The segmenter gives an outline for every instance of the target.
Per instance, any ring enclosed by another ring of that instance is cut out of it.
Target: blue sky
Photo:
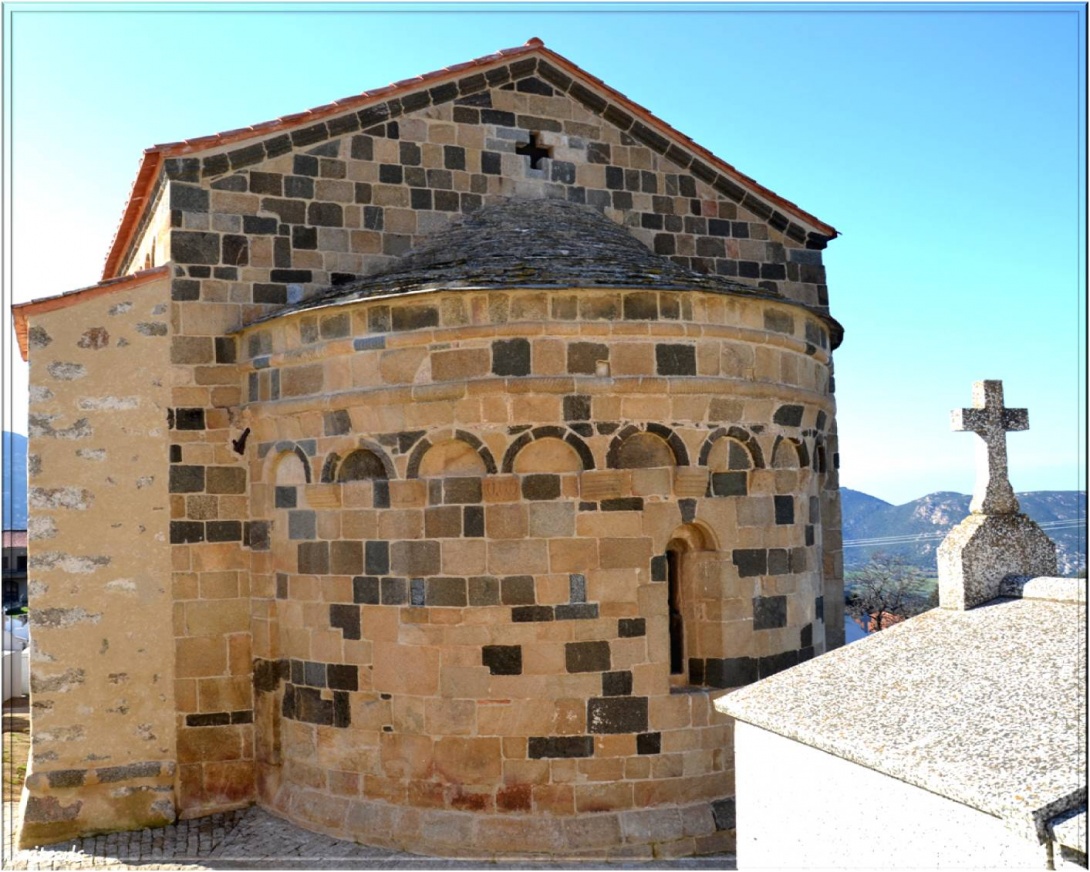
[[[976,436],[949,431],[949,410],[968,404],[973,380],[1004,379],[1008,405],[1030,409],[1031,431],[1009,437],[1011,478],[1016,490],[1085,488],[1085,8],[1080,4],[835,5],[813,4],[534,5],[254,4],[240,5],[7,3],[5,11],[5,303],[40,298],[97,282],[144,147],[256,123],[523,43],[533,35],[773,190],[838,228],[842,234],[826,251],[832,313],[846,326],[846,340],[835,356],[842,484],[899,504],[935,490],[972,492]],[[5,428],[25,433],[25,373],[6,327]]]

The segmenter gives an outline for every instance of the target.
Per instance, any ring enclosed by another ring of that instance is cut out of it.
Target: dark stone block
[[[567,371],[571,374],[583,374],[594,375],[597,361],[602,360],[609,361],[609,348],[605,344],[586,342],[574,342],[569,344],[567,352]]]
[[[432,191],[425,188],[413,188],[410,192],[410,205],[412,209],[419,210],[430,210],[433,208],[432,195]]]
[[[675,344],[656,344],[656,370],[659,375],[696,375],[696,346]]]
[[[276,573],[276,599],[287,599],[289,594],[289,588],[288,577],[286,573]]]
[[[654,732],[652,733],[643,733],[637,735],[637,754],[642,755],[657,754],[661,753],[661,732]]]
[[[646,636],[646,619],[642,618],[622,618],[618,620],[618,636],[622,638],[632,638]]]
[[[169,479],[169,493],[198,493],[204,491],[205,473],[205,468],[200,466],[180,465],[170,466]]]
[[[173,444],[169,446],[169,463],[180,463],[182,460],[182,445]]]
[[[466,169],[465,156],[465,150],[462,146],[444,145],[444,167],[449,170],[460,170],[464,171]]]
[[[667,581],[668,575],[668,560],[665,554],[652,557],[651,564],[651,580],[654,582],[663,582]]]
[[[775,519],[776,525],[788,525],[794,523],[794,497],[790,495],[774,495]]]
[[[477,538],[484,536],[485,532],[484,521],[484,509],[480,506],[463,506],[463,536]]]
[[[242,539],[242,523],[239,521],[208,521],[206,524],[206,541],[213,542],[240,542]]]
[[[413,606],[424,606],[426,601],[426,595],[425,580],[422,578],[414,578],[410,580],[409,589],[409,604]]]
[[[373,482],[373,508],[389,508],[390,504],[389,485],[388,481],[381,481],[377,480]]]
[[[534,622],[553,621],[555,616],[553,608],[549,606],[517,606],[512,608],[512,622],[516,623],[527,622]]]
[[[275,282],[282,283],[303,283],[310,282],[313,277],[312,271],[308,270],[286,269],[273,269],[270,274],[270,278]]]
[[[609,697],[589,699],[587,705],[587,716],[588,732],[597,734],[642,733],[647,731],[648,719],[648,697]]]
[[[311,724],[332,726],[333,720],[333,706],[332,701],[322,700],[319,689],[308,687],[296,687],[294,691],[295,713],[295,719]]]
[[[399,574],[409,576],[429,576],[438,574],[440,570],[440,547],[438,541],[424,540],[416,541],[401,541],[393,543],[390,550],[391,554],[391,564],[393,571]]]
[[[754,630],[771,629],[785,627],[787,623],[787,597],[782,596],[758,597],[753,597]]]
[[[318,248],[317,228],[313,227],[299,226],[292,227],[292,247],[296,249],[307,250],[314,250]]]
[[[199,299],[201,283],[199,281],[183,279],[173,279],[171,289],[171,299],[174,301],[194,301]]]
[[[566,161],[554,160],[550,160],[550,177],[553,182],[570,185],[575,183],[576,177],[576,169],[574,164]]]
[[[557,736],[555,737],[530,737],[528,743],[528,758],[533,759],[558,758],[580,758],[593,756],[594,748],[594,741],[592,736]]]
[[[736,811],[735,800],[733,797],[714,801],[711,804],[716,831],[732,830],[736,828]]]
[[[462,578],[444,578],[430,578],[426,580],[426,596],[425,601],[427,606],[448,607],[464,607],[468,604],[466,579]]]
[[[617,498],[604,499],[600,503],[600,509],[603,511],[642,511],[644,507],[644,502],[642,497],[623,497]]]
[[[568,395],[563,398],[563,412],[565,421],[586,421],[590,420],[591,414],[591,397],[588,395]]]
[[[392,329],[396,331],[403,331],[430,328],[439,326],[439,315],[438,308],[431,306],[406,306],[397,308],[392,311]]]
[[[275,304],[283,304],[287,302],[287,290],[286,286],[282,284],[260,283],[254,283],[252,294],[254,303]]]
[[[448,504],[480,503],[482,499],[482,486],[480,477],[451,477],[443,480],[443,501]]]
[[[549,474],[530,474],[523,477],[521,483],[521,490],[523,498],[529,500],[550,500],[558,498],[561,492],[561,484],[559,475]]]
[[[402,165],[409,166],[419,166],[421,163],[421,150],[419,145],[413,142],[407,141],[401,141],[399,144],[399,161]]]
[[[555,605],[554,610],[556,620],[593,620],[599,617],[598,603],[570,603]]]
[[[374,576],[357,576],[353,578],[353,602],[356,604],[364,604],[375,605],[380,603],[380,583],[378,578]]]
[[[734,496],[745,496],[748,491],[748,476],[746,472],[715,472],[711,474],[709,487],[712,495],[717,497]]]
[[[499,591],[499,580],[493,577],[486,576],[470,577],[467,581],[469,606],[488,606],[500,604]]]
[[[708,658],[704,665],[704,675],[701,683],[707,686],[719,688],[739,687],[756,681],[758,677],[758,661],[751,657],[739,657],[735,658]]]
[[[357,640],[361,639],[361,625],[360,610],[357,604],[330,604],[330,626],[341,630],[344,639]]]
[[[231,724],[231,715],[227,712],[216,712],[214,713],[190,714],[186,715],[186,726],[191,727],[222,726]],[[50,787],[65,786],[78,786],[76,785],[55,785],[53,775],[58,774],[50,772],[49,783]]]
[[[815,620],[819,620],[824,621],[824,599],[822,595],[815,598]]]
[[[400,577],[383,577],[380,583],[381,601],[382,605],[403,605],[409,602],[409,592],[407,579]]]
[[[532,605],[535,601],[534,576],[526,575],[508,576],[500,580],[501,602],[505,605]]]
[[[623,300],[623,315],[625,319],[634,320],[658,320],[658,305],[657,294],[653,292],[627,293]]]
[[[288,513],[289,539],[300,540],[311,540],[316,538],[316,513],[312,510],[295,510]]]
[[[332,726],[340,728],[346,728],[350,726],[351,722],[351,716],[350,699],[347,691],[336,690],[333,695],[334,699],[332,705],[333,711]]]
[[[509,646],[501,645],[483,646],[482,653],[482,665],[489,667],[491,675],[522,675],[522,648],[518,645]]]
[[[180,264],[207,264],[211,265],[220,263],[221,239],[218,233],[176,230],[172,233],[171,242],[171,254],[174,261]]]
[[[488,175],[501,175],[501,156],[498,152],[481,151],[481,173]]]
[[[307,223],[313,225],[339,227],[343,226],[343,210],[341,205],[336,203],[311,202],[308,207],[307,214]]]
[[[804,408],[800,405],[782,405],[776,411],[773,419],[774,423],[785,426],[796,427],[801,426],[802,419]]]
[[[314,687],[326,687],[326,664],[321,662],[309,661],[303,661],[302,663],[304,674],[304,683],[309,686]]]
[[[279,174],[254,171],[250,173],[249,190],[251,193],[266,194],[278,197],[283,195],[283,176]]]
[[[182,521],[170,521],[170,540],[171,544],[180,544],[200,542],[204,541],[204,525],[202,522]]]
[[[245,545],[254,551],[267,551],[271,548],[270,527],[269,522],[265,520],[245,521],[243,539]]]
[[[738,276],[745,278],[751,278],[756,279],[760,277],[760,264],[756,262],[742,261],[738,263]]]
[[[578,573],[571,573],[569,576],[569,603],[586,603],[586,579],[585,575]]]
[[[789,553],[788,549],[769,549],[768,554],[768,574],[773,575],[780,575],[789,573],[791,571]]]
[[[732,561],[738,567],[739,577],[750,577],[762,575],[767,572],[768,553],[766,549],[734,549],[732,553]]]
[[[611,663],[609,643],[605,641],[588,641],[586,642],[573,642],[565,643],[565,652],[566,668],[569,673],[604,671],[611,669]]]
[[[298,573],[305,574],[323,575],[329,573],[329,551],[327,542],[301,542],[297,548]]]
[[[355,665],[327,664],[327,686],[332,690],[355,691],[359,690],[358,675],[358,667]]]
[[[275,486],[275,504],[276,508],[295,508],[297,503],[297,492],[295,486]]]
[[[619,671],[615,672],[605,672],[602,676],[602,695],[607,697],[610,696],[630,696],[632,692],[633,678],[631,671]]]
[[[188,185],[177,182],[173,182],[170,186],[170,201],[169,208],[191,212],[209,212],[209,191],[196,185]]]
[[[283,666],[283,661],[277,660],[269,660],[261,658],[255,658],[253,664],[253,675],[252,679],[254,690],[259,693],[268,693],[276,690],[281,679]]]
[[[797,665],[799,661],[799,651],[792,650],[760,658],[758,667],[759,677],[764,678],[775,674],[779,672]]]
[[[272,235],[277,233],[279,228],[279,223],[277,219],[273,217],[254,216],[250,215],[243,215],[243,230],[248,235]]]
[[[515,127],[516,123],[516,119],[514,113],[491,109],[481,109],[481,123],[486,124],[490,124],[503,127]]]
[[[529,341],[523,337],[507,340],[496,340],[492,342],[492,374],[503,376],[525,376],[531,373],[531,350]]]
[[[808,622],[800,631],[800,648],[805,648],[812,647],[813,643],[813,624]]]

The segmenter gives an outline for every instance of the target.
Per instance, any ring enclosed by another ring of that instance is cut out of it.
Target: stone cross
[[[970,511],[979,514],[1017,514],[1020,508],[1008,478],[1006,431],[1029,430],[1028,410],[1004,408],[1002,380],[986,380],[973,383],[972,407],[951,411],[952,430],[976,432],[983,441],[977,445],[978,474]]]
[[[540,159],[551,157],[551,149],[542,146],[537,142],[537,133],[531,133],[529,143],[516,145],[516,154],[530,157],[530,166],[535,169],[540,168]]]

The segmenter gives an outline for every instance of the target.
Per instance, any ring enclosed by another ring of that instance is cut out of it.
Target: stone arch
[[[337,464],[335,477],[330,479],[338,482],[375,480],[387,480],[394,477],[394,468],[392,463],[382,450],[375,446],[361,442],[361,446],[347,454],[345,458]],[[332,453],[331,458],[337,456]]]
[[[809,466],[809,454],[804,443],[791,437],[777,436],[773,446],[771,467],[779,469],[804,469]]]
[[[728,439],[739,445],[748,455],[752,465],[743,468],[764,468],[764,462],[763,453],[755,437],[747,430],[738,426],[732,426],[728,428],[721,427],[712,432],[705,440],[701,447],[699,458],[699,465],[706,466],[716,461],[713,452],[718,453],[724,448],[716,446],[722,439]],[[727,458],[728,464],[722,471],[735,468],[730,462],[730,454],[729,449]]]
[[[271,459],[268,478],[274,485],[288,485],[309,484],[312,480],[311,469],[309,459],[300,446],[288,443],[278,446],[277,452]]]
[[[495,474],[497,470],[493,456],[481,440],[472,434],[461,430],[456,430],[451,434],[437,434],[419,439],[410,455],[407,468],[407,478],[451,475],[462,476],[480,476],[486,474]]]
[[[649,422],[643,429],[633,424],[621,429],[611,442],[607,454],[607,467],[613,469],[636,468],[645,468],[659,466],[685,466],[689,464],[688,453],[683,441],[674,431],[663,425]]]
[[[515,468],[517,459],[523,455],[524,450],[532,450],[535,445],[548,446],[550,439],[554,444],[559,441],[570,450],[575,459],[571,466],[560,469],[540,469],[524,470],[530,472],[568,472],[581,470],[591,470],[595,468],[593,455],[586,443],[574,432],[558,426],[542,426],[523,433],[510,445],[505,453],[501,468],[504,473],[518,472]]]

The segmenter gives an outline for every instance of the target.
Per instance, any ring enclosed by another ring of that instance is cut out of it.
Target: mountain
[[[936,492],[897,507],[867,494],[841,487],[845,570],[862,568],[877,551],[900,555],[931,574],[936,571],[936,550],[948,531],[969,514],[970,496],[951,492]],[[1042,491],[1017,494],[1022,512],[1037,522],[1057,545],[1058,570],[1061,575],[1073,575],[1087,568],[1086,493],[1082,491]]]
[[[2,524],[3,530],[25,530],[27,526],[27,436],[3,430],[2,455],[3,489],[3,501]]]

